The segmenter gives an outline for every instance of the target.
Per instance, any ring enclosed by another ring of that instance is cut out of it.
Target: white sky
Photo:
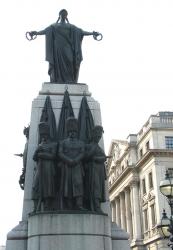
[[[0,148],[1,155],[0,174],[0,245],[5,244],[6,234],[21,220],[23,193],[19,188],[18,181],[22,166],[22,160],[12,155],[22,152],[25,142],[23,134],[23,127],[30,123],[31,101],[37,96],[43,82],[48,81],[47,70],[48,65],[44,60],[45,56],[44,37],[39,37],[34,41],[30,42],[25,39],[25,32],[32,30],[41,30],[57,20],[60,9],[65,8],[69,11],[69,22],[87,31],[100,31],[104,37],[102,41],[98,42],[89,37],[85,37],[83,41],[83,60],[80,73],[79,82],[88,84],[94,98],[100,102],[105,133],[104,138],[107,153],[111,139],[126,139],[129,133],[137,133],[151,114],[155,114],[159,111],[173,111],[173,0],[89,0],[85,1],[77,0],[51,0],[47,1],[35,0],[3,0],[0,5],[0,30],[1,34],[0,47],[0,70],[1,92],[0,104],[1,110],[1,118],[0,129],[1,133]]]

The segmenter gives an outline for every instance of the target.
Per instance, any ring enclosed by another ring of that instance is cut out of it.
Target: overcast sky
[[[45,55],[45,41],[42,35],[32,42],[26,41],[25,32],[32,30],[41,30],[57,20],[59,11],[64,7],[69,11],[69,22],[87,31],[100,31],[103,35],[103,40],[99,43],[91,37],[85,37],[83,41],[83,59],[79,78],[79,82],[88,84],[93,97],[101,104],[102,120],[105,132],[104,136],[106,153],[112,139],[125,139],[131,133],[137,133],[151,114],[155,114],[159,111],[173,111],[173,0],[92,0],[82,1],[76,0],[50,1],[32,0],[3,0],[0,5],[0,30],[1,34],[0,63],[1,99],[0,97],[1,117],[0,129],[1,133],[0,148],[1,155],[0,174],[0,245],[5,244],[6,234],[21,220],[23,199],[23,192],[19,189],[18,181],[22,166],[22,160],[12,154],[22,152],[25,142],[22,129],[30,123],[31,104],[33,99],[37,96],[43,82],[50,81],[47,72],[48,63],[44,61]]]

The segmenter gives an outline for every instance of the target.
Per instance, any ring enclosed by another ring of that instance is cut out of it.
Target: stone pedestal
[[[33,202],[31,198],[35,162],[33,160],[33,155],[38,143],[38,126],[47,95],[50,96],[52,107],[55,115],[57,127],[59,120],[64,94],[65,90],[68,90],[71,102],[76,119],[78,117],[81,101],[84,95],[87,97],[87,101],[93,116],[95,125],[101,125],[101,118],[100,105],[91,95],[86,84],[62,84],[44,83],[37,98],[33,100],[32,107],[29,138],[28,145],[27,162],[25,180],[24,198],[23,205],[22,222],[8,233],[6,250],[54,250],[58,249],[65,250],[83,250],[87,249],[92,250],[123,250],[129,250],[127,237],[123,239],[119,236],[119,232],[115,238],[116,230],[111,230],[111,215],[108,194],[107,181],[106,186],[107,201],[101,205],[103,212],[109,215],[83,214],[37,214],[30,216],[29,215],[33,210]],[[103,148],[103,139],[99,144]],[[123,241],[120,245],[120,240]]]
[[[6,250],[26,250],[27,248],[28,230],[28,223],[25,221],[20,221],[19,224],[8,233],[7,238]]]
[[[65,250],[112,250],[111,234],[111,230],[110,221],[109,217],[105,215],[85,214],[63,214],[41,213],[29,217],[28,222],[28,246],[27,250],[54,250],[58,249]]]
[[[130,250],[130,246],[129,241],[128,242],[129,237],[128,233],[121,229],[116,223],[112,223],[111,228],[112,245],[112,250]]]

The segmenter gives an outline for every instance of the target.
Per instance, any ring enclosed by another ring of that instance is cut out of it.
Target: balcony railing
[[[164,115],[162,116],[152,115],[149,119],[144,125],[140,131],[137,136],[138,142],[144,134],[151,128],[157,128],[172,127],[173,129],[173,116]]]

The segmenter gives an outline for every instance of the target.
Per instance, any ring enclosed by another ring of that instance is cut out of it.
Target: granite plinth
[[[76,95],[74,96],[82,95],[91,96],[91,94],[88,90],[88,85],[84,84],[85,83],[69,84],[64,84],[50,83],[47,82],[43,83],[41,91],[39,91],[39,95],[63,95],[66,89],[70,94],[71,95]]]
[[[28,218],[28,246],[27,250],[59,250],[57,249],[66,250],[104,250],[112,250],[110,219],[107,215],[85,214],[55,214],[42,213],[38,214],[32,215]]]

